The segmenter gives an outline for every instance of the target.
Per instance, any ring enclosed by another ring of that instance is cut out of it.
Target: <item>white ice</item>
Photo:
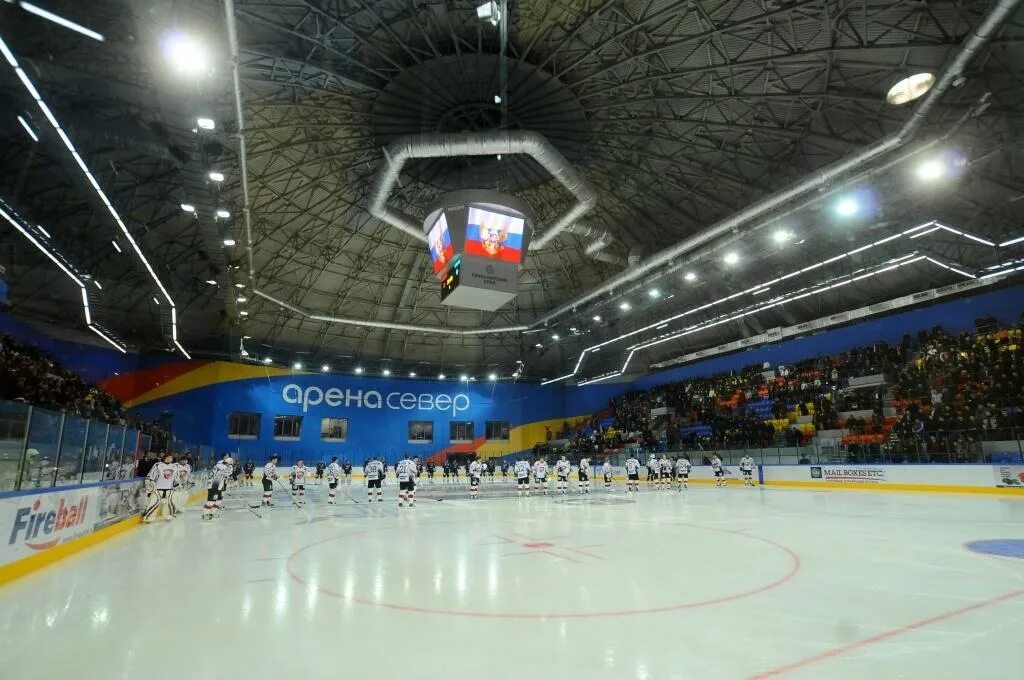
[[[326,487],[312,487],[306,514],[291,507],[281,492],[261,520],[246,507],[258,502],[258,489],[234,491],[221,518],[205,523],[193,507],[183,519],[140,527],[0,589],[0,678],[194,680],[237,678],[442,678],[452,680],[511,678],[705,679],[710,678],[1022,678],[1021,634],[1024,629],[1024,561],[971,553],[962,544],[975,539],[1024,538],[1024,499],[930,494],[694,487],[686,491],[605,492],[599,487],[589,496],[509,498],[510,485],[484,483],[479,501],[439,483],[424,489],[415,509],[396,507],[394,485],[388,487],[384,503],[368,504],[360,486],[350,487],[359,504],[340,494],[338,506],[326,506]]]

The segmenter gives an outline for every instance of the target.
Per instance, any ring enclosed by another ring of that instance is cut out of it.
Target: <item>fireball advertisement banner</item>
[[[90,487],[10,497],[0,499],[0,528],[3,532],[0,547],[0,563],[5,564],[46,550],[94,531],[97,516],[96,487]]]

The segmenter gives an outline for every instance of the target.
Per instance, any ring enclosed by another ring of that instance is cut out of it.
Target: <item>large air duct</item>
[[[420,241],[426,241],[422,228],[422,220],[387,206],[387,201],[405,163],[410,159],[523,154],[531,156],[576,198],[576,204],[545,227],[541,235],[530,244],[531,249],[541,248],[580,219],[596,205],[597,195],[556,148],[542,135],[530,132],[488,132],[484,133],[434,134],[398,138],[385,149],[385,159],[370,198],[369,211],[373,216],[401,230]]]

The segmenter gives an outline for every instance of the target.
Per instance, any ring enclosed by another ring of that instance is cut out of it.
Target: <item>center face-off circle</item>
[[[731,602],[776,588],[794,576],[801,565],[797,556],[786,547],[769,540],[738,532],[682,523],[572,523],[511,521],[461,524],[457,533],[444,523],[356,531],[323,539],[296,551],[288,560],[287,571],[296,582],[347,602],[409,612],[471,617],[524,619],[617,617],[681,610]]]

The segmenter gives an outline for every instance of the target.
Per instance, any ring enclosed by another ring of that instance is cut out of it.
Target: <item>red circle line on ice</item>
[[[346,601],[402,612],[476,618],[525,620],[606,618],[645,615],[693,609],[732,602],[754,596],[781,586],[793,578],[802,567],[800,557],[791,549],[772,540],[733,530],[720,529],[686,523],[671,522],[667,524],[726,534],[772,546],[788,556],[789,567],[786,573],[769,583],[741,592],[709,599],[650,608],[587,612],[499,612],[445,609],[388,603],[355,596],[349,596],[318,584],[311,584],[310,580],[296,570],[294,562],[300,555],[323,544],[342,539],[368,534],[365,530],[337,535],[317,541],[297,550],[288,558],[286,568],[291,579],[306,587],[312,586],[317,592]]]

